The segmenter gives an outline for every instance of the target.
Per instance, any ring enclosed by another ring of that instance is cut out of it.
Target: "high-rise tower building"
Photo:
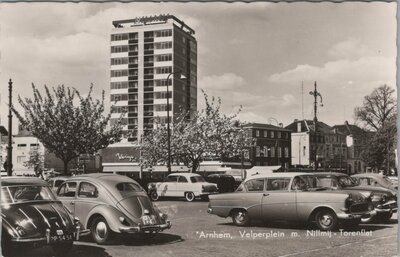
[[[112,21],[114,27],[111,33],[111,96],[112,114],[111,125],[120,117],[121,113],[126,112],[123,120],[124,128],[124,133],[130,134],[128,141],[137,141],[146,130],[153,129],[155,117],[159,117],[163,123],[167,122],[167,98],[168,96],[170,121],[175,117],[182,114],[192,114],[197,108],[197,43],[194,37],[194,30],[173,15],[160,15],[149,17],[140,17],[132,19]]]

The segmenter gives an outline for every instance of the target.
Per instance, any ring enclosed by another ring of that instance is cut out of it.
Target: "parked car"
[[[188,202],[192,202],[197,197],[206,198],[208,195],[218,193],[218,189],[216,184],[207,182],[205,180],[201,175],[193,173],[172,173],[166,177],[165,182],[153,183],[149,184],[150,197],[154,201],[158,200],[161,197],[184,197]]]
[[[247,178],[234,193],[221,194],[210,196],[210,202],[208,208],[208,213],[223,217],[232,217],[233,223],[239,226],[245,226],[249,224],[251,220],[263,220],[272,221],[276,220],[293,221],[315,222],[319,229],[324,231],[335,229],[340,222],[355,225],[359,223],[362,216],[367,216],[372,214],[373,208],[370,200],[359,193],[355,192],[351,194],[343,191],[331,191],[316,187],[318,180],[315,175],[304,173],[273,173],[256,175]]]
[[[78,220],[73,218],[71,214],[56,197],[50,189],[45,181],[34,177],[3,177],[1,183],[1,201],[2,231],[1,246],[4,256],[11,254],[17,249],[22,248],[32,248],[46,245],[50,245],[58,256],[63,256],[67,254],[72,247],[74,240],[78,240],[80,236],[87,234],[89,231],[81,230]]]
[[[59,186],[68,179],[71,177],[69,176],[60,176],[56,177],[53,177],[48,180],[49,187],[55,192],[56,192]]]
[[[371,173],[364,173],[360,174],[352,175],[351,177],[357,180],[358,184],[362,186],[377,186],[389,189],[395,191],[397,191],[397,184],[393,183],[387,176],[381,174]]]
[[[396,192],[392,191],[392,190],[380,187],[363,186],[359,185],[356,181],[346,174],[342,173],[328,172],[321,172],[317,173],[313,173],[318,177],[321,188],[322,187],[330,188],[336,190],[345,190],[349,192],[357,191],[361,192],[366,191],[372,193],[372,203],[377,214],[361,220],[364,222],[371,222],[374,220],[378,220],[384,222],[388,222],[392,216],[393,213],[397,212],[397,199]]]
[[[209,175],[205,178],[207,182],[217,184],[218,190],[219,193],[234,192],[236,188],[235,185],[235,179],[233,176],[224,174],[212,174],[210,175]]]
[[[144,189],[135,181],[128,177],[120,175],[99,173],[82,175],[72,177],[66,181],[58,188],[57,195],[62,202],[79,218],[84,228],[90,229],[93,240],[98,244],[105,244],[111,241],[115,234],[140,234],[141,236],[150,238],[162,231],[171,227],[171,223],[167,219],[167,215],[161,212],[157,207],[153,205]]]

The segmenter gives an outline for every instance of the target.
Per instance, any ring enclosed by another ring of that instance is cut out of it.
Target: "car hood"
[[[377,187],[359,186],[354,186],[352,187],[346,187],[343,189],[348,190],[366,191],[369,191],[375,193],[386,194],[392,196],[392,195],[396,195],[397,192],[396,192],[392,190],[381,187]]]
[[[117,203],[117,206],[122,212],[136,223],[140,222],[141,218],[145,213],[145,210],[147,210],[149,215],[154,215],[158,220],[159,214],[158,212],[157,212],[148,196],[138,195],[136,196],[132,196],[125,198],[121,200]]]
[[[72,233],[76,230],[70,215],[60,202],[38,202],[36,203],[19,203],[6,206],[2,205],[2,217],[8,227],[16,233],[15,229],[22,228],[23,233],[18,235],[20,237],[45,237],[46,229],[50,228],[50,235],[56,235],[58,230],[63,230],[64,233]]]

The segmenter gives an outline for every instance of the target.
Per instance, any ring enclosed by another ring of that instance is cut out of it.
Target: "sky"
[[[309,93],[313,88],[316,80],[324,104],[318,108],[318,119],[330,125],[343,124],[345,120],[354,123],[354,107],[362,105],[363,97],[371,93],[374,88],[384,84],[396,88],[396,3],[364,3],[360,2],[340,3],[154,3],[49,3],[0,3],[0,62],[1,124],[7,124],[8,80],[12,78],[14,85],[13,95],[15,105],[17,96],[32,97],[31,83],[40,89],[45,85],[51,86],[63,85],[76,88],[83,94],[87,93],[90,83],[94,84],[96,97],[100,98],[103,89],[106,94],[107,107],[109,98],[110,36],[113,20],[161,14],[173,14],[194,29],[198,45],[198,108],[205,106],[200,89],[211,95],[222,99],[222,111],[228,114],[234,113],[242,106],[239,117],[242,121],[274,124],[278,122],[287,125],[295,119],[313,119],[313,98]]]

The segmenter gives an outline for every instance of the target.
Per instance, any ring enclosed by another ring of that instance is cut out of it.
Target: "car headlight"
[[[348,210],[350,207],[353,203],[353,199],[351,195],[348,195],[350,196],[346,199],[345,204],[345,206]]]
[[[161,213],[160,211],[159,215],[161,219],[166,220],[168,219],[168,215],[164,213]]]
[[[130,225],[126,218],[124,217],[119,217],[119,221],[122,222],[120,223],[126,226],[129,226]]]
[[[26,235],[26,231],[23,229],[24,228],[18,225],[16,228],[15,228],[19,236],[22,236]]]
[[[382,203],[386,203],[388,199],[386,195],[382,195],[382,197],[380,201]]]

